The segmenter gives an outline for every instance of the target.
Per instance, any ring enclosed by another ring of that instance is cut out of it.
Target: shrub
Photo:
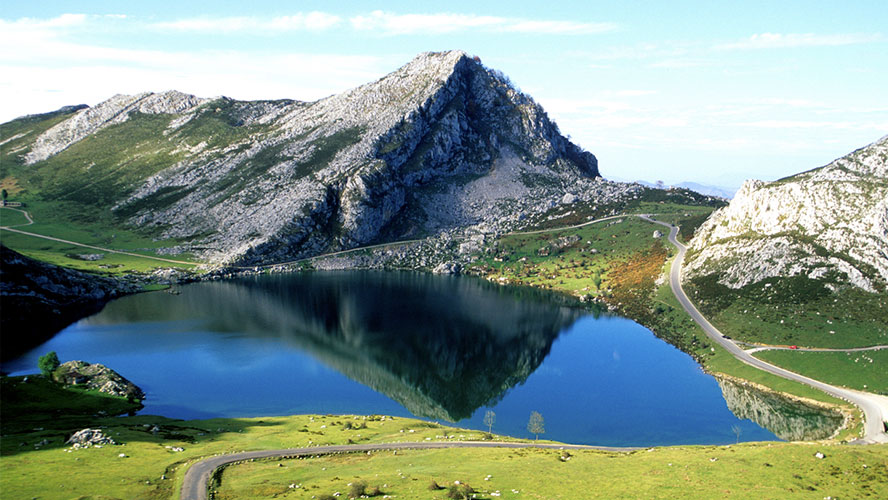
[[[39,357],[38,362],[38,367],[43,375],[47,377],[51,377],[52,373],[58,368],[60,364],[59,360],[55,351],[51,351],[46,354]]]
[[[466,484],[454,484],[448,488],[447,498],[452,499],[460,500],[465,499],[470,499],[475,492],[475,491],[470,485]]]
[[[349,492],[348,497],[353,499],[355,498],[359,498],[364,495],[367,487],[366,483],[362,481],[356,481],[351,484]]]

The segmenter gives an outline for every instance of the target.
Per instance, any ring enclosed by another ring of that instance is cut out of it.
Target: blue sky
[[[819,166],[888,134],[888,1],[822,1],[522,2],[505,1],[428,3],[416,2],[121,2],[5,1],[0,7],[0,121],[78,103],[95,104],[115,94],[174,89],[202,96],[226,95],[238,99],[288,98],[314,100],[378,78],[425,50],[461,49],[480,56],[486,65],[504,71],[519,88],[534,97],[574,141],[598,156],[603,176],[629,180],[693,181],[735,187],[747,178],[773,179]]]

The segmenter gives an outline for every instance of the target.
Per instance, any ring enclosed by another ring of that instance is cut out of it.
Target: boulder
[[[438,274],[459,274],[461,271],[461,264],[454,262],[445,262],[440,264],[434,268],[433,273]]]
[[[87,428],[74,433],[66,442],[66,444],[70,444],[77,448],[88,448],[95,445],[114,445],[117,443],[111,438],[104,435],[100,429],[91,429]]]
[[[574,194],[570,193],[565,193],[561,200],[562,205],[563,204],[570,204],[574,203],[578,200],[578,196]]]

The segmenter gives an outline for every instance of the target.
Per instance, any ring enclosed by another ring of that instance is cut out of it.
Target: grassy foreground
[[[888,445],[859,447],[818,443],[751,443],[729,446],[678,446],[623,453],[588,451],[465,449],[339,455],[308,460],[260,461],[230,466],[224,470],[217,498],[305,498],[349,491],[348,483],[363,481],[396,498],[445,498],[446,490],[429,491],[430,481],[449,486],[457,480],[471,485],[487,499],[498,491],[502,498],[751,498],[779,498],[797,494],[802,498],[884,498],[888,491]],[[120,444],[76,450],[62,441],[78,428],[64,428],[64,419],[27,432],[3,433],[0,488],[5,498],[71,499],[76,498],[176,499],[186,467],[202,457],[230,452],[330,444],[483,440],[486,433],[447,427],[413,419],[371,416],[301,416],[183,421],[150,416],[111,418],[95,417],[88,427],[100,429]],[[814,456],[818,451],[826,455],[823,460]]]
[[[396,498],[423,499],[462,498],[449,493],[456,482],[471,486],[478,498],[528,499],[659,498],[811,498],[884,498],[888,491],[888,445],[861,447],[774,443],[730,446],[689,446],[652,449],[627,453],[588,451],[477,449],[420,450],[337,455],[308,460],[273,460],[250,462],[229,467],[222,473],[215,498],[222,500],[266,498],[312,499],[340,493],[344,499],[355,484],[365,483],[369,492],[378,487],[381,493]],[[818,451],[826,455],[822,460],[815,456]],[[435,483],[442,488],[432,490]]]

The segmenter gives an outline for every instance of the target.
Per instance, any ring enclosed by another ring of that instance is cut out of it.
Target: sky
[[[771,180],[820,166],[888,135],[888,1],[650,1],[520,2],[514,1],[386,2],[244,1],[179,2],[60,1],[6,0],[0,4],[0,122],[73,104],[96,104],[114,95],[174,89],[204,97],[223,95],[243,100],[288,98],[311,101],[372,81],[404,64],[420,52],[459,49],[480,57],[485,65],[502,71],[522,90],[541,104],[563,133],[598,157],[600,172],[609,179],[675,182],[691,181],[735,188],[748,178]]]

